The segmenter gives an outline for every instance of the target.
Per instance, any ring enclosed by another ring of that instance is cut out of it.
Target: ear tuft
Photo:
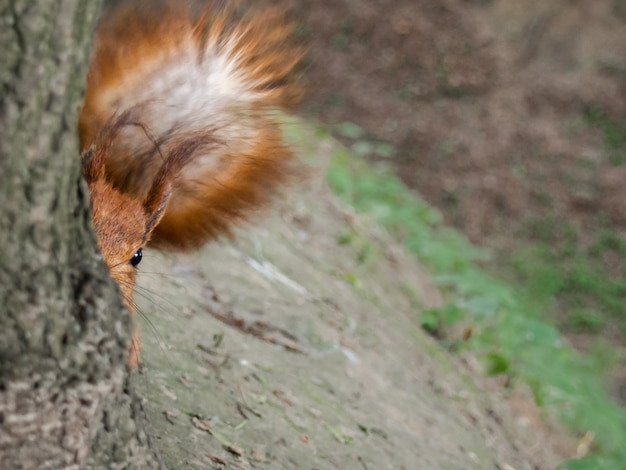
[[[193,157],[197,150],[210,144],[215,144],[214,140],[209,137],[197,137],[187,136],[187,138],[181,138],[181,143],[174,147],[159,170],[155,178],[144,202],[144,208],[148,217],[146,228],[146,233],[147,239],[163,217],[176,178],[184,167]]]
[[[106,163],[111,153],[113,144],[124,127],[131,126],[140,126],[149,137],[149,132],[142,124],[135,121],[134,117],[139,111],[139,107],[136,109],[132,109],[113,117],[100,131],[93,144],[82,154],[81,159],[82,175],[89,185],[90,184],[106,177]]]
[[[104,158],[102,158],[101,153],[97,152],[93,145],[85,151],[81,157],[81,169],[82,175],[88,184],[90,184],[103,177],[105,172],[104,165]]]

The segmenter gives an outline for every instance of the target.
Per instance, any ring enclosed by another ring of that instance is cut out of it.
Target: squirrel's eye
[[[133,256],[130,261],[130,264],[134,267],[135,267],[141,262],[142,258],[142,248],[140,248]]]

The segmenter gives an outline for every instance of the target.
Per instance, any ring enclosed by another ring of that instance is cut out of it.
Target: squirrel
[[[249,15],[241,14],[229,1],[136,0],[120,2],[104,11],[96,29],[84,100],[78,119],[82,173],[89,187],[92,222],[98,247],[111,276],[119,286],[126,308],[133,314],[133,290],[144,246],[171,251],[189,251],[222,236],[232,236],[233,227],[247,219],[254,210],[266,205],[293,173],[294,154],[284,142],[275,111],[289,109],[298,102],[301,92],[296,70],[303,54],[301,47],[291,40],[292,25],[285,20],[284,12],[276,7]],[[135,324],[127,361],[132,368],[137,367],[139,355],[139,334]]]

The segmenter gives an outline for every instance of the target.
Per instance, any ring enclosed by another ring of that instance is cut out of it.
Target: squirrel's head
[[[119,133],[124,127],[138,125],[130,120],[130,113],[127,112],[118,117],[101,131],[95,142],[82,156],[82,174],[89,186],[93,228],[96,235],[98,246],[111,276],[120,287],[125,304],[133,312],[132,293],[136,278],[137,266],[142,258],[142,249],[149,241],[152,233],[162,218],[168,204],[175,178],[195,151],[204,142],[197,139],[183,139],[181,145],[174,145],[169,153],[163,157],[164,161],[157,173],[145,198],[140,199],[133,195],[122,192],[109,181],[106,174],[107,157],[112,150],[112,145]]]

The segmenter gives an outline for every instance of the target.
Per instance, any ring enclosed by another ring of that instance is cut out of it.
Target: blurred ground
[[[608,228],[626,229],[626,168],[623,155],[610,155],[601,129],[591,124],[593,116],[625,121],[626,109],[626,2],[619,0],[554,1],[480,0],[353,0],[347,1],[291,0],[293,13],[303,21],[300,33],[311,47],[307,73],[309,93],[301,111],[332,126],[350,121],[364,129],[367,138],[391,145],[366,150],[371,160],[389,162],[408,185],[441,210],[447,222],[463,230],[472,241],[494,249],[505,268],[511,252],[535,237],[533,221],[550,216],[557,225],[572,227],[579,245],[588,244],[599,231]],[[603,332],[618,349],[623,348],[622,325],[608,326]],[[595,336],[569,332],[573,346],[586,351]],[[626,367],[620,366],[614,373],[618,399],[626,388]],[[622,277],[625,270],[621,255],[612,255],[605,263]],[[356,139],[345,138],[352,145]]]
[[[550,470],[565,459],[577,456],[577,443],[544,419],[528,388],[515,382],[504,388],[498,379],[485,379],[472,355],[453,355],[420,329],[419,313],[442,302],[441,294],[420,266],[377,225],[338,204],[319,171],[289,194],[278,215],[239,235],[235,243],[215,244],[189,256],[165,256],[147,249],[136,293],[142,342],[140,371],[135,383],[149,417],[148,432],[168,469],[334,469],[339,470],[400,469]],[[309,144],[300,154],[315,161],[321,171],[339,146],[297,126],[298,140]]]
[[[318,174],[310,187],[295,193],[279,219],[270,220],[254,234],[244,234],[234,246],[216,245],[191,258],[156,257],[145,261],[152,269],[172,276],[141,275],[139,292],[158,299],[142,303],[143,361],[138,386],[151,420],[151,434],[170,468],[395,468],[458,468],[547,469],[576,454],[576,444],[546,420],[523,385],[498,383],[498,379],[485,379],[470,357],[450,355],[421,331],[416,313],[440,302],[439,293],[407,255],[382,233],[337,206]],[[534,235],[526,230],[529,219],[547,214],[572,224],[584,244],[586,235],[607,224],[626,229],[626,169],[621,161],[609,158],[602,133],[587,118],[598,110],[613,119],[626,119],[626,2],[617,0],[554,1],[478,0],[286,0],[301,23],[298,32],[310,47],[306,73],[308,95],[300,111],[333,127],[348,122],[360,125],[366,136],[344,132],[344,141],[358,152],[360,139],[382,143],[363,152],[373,161],[390,163],[406,183],[443,212],[446,222],[463,230],[472,241],[493,248],[506,265],[506,254]],[[313,138],[321,146],[304,152],[320,166],[333,145]],[[362,245],[373,246],[373,262],[359,260]],[[569,335],[573,345],[585,350],[588,337]],[[347,232],[357,239],[356,245],[338,243]],[[626,383],[624,368],[614,374]],[[611,338],[619,348],[620,335]]]
[[[609,0],[540,2],[507,0],[483,1],[446,0],[434,3],[426,0],[387,0],[335,2],[298,0],[298,11],[304,15],[312,48],[312,62],[307,72],[310,94],[304,108],[327,122],[354,121],[374,136],[394,144],[393,163],[406,182],[435,205],[442,208],[448,220],[463,229],[474,242],[493,243],[510,229],[510,222],[530,211],[546,210],[546,204],[579,220],[583,227],[601,210],[618,224],[626,224],[626,186],[616,184],[625,171],[601,159],[604,153],[601,133],[581,122],[583,109],[595,106],[614,116],[626,117],[626,33],[626,14],[616,7],[624,3]],[[594,173],[584,172],[586,159],[593,164]]]

